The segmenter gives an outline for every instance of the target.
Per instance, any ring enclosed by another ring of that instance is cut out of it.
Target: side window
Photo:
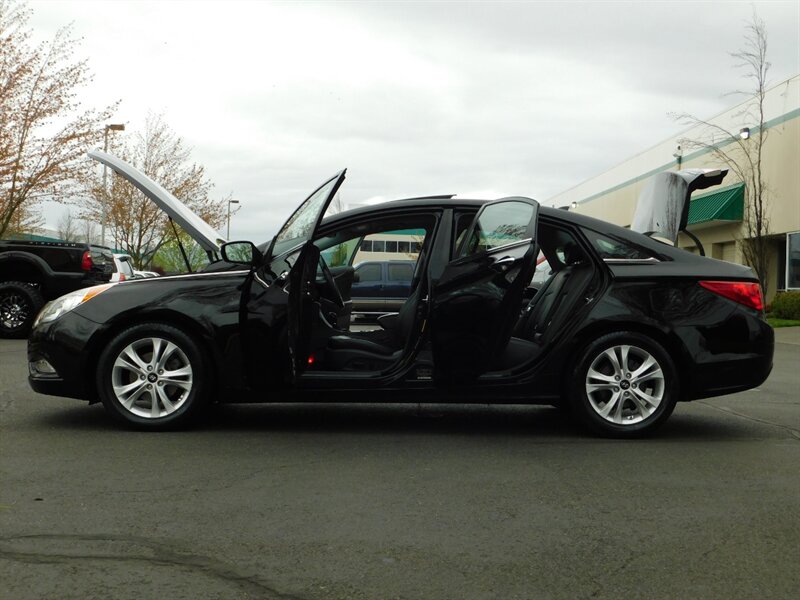
[[[390,229],[368,233],[364,238],[353,259],[352,264],[371,261],[416,261],[427,234],[426,229],[417,227],[405,229]]]
[[[355,238],[335,245],[322,251],[321,255],[325,262],[330,267],[336,267],[350,265],[353,254],[357,251],[358,247],[359,238]]]
[[[465,212],[459,213],[455,216],[455,225],[453,235],[453,247],[451,250],[451,256],[456,256],[457,250],[460,248],[467,231],[474,218],[476,212]]]
[[[411,264],[396,264],[388,263],[388,277],[389,281],[412,281],[413,269]]]
[[[476,223],[469,232],[465,243],[460,252],[460,256],[466,256],[487,251],[529,238],[528,229],[534,210],[533,206],[525,202],[507,201],[485,207],[480,214]]]
[[[120,258],[121,269],[125,274],[129,276],[133,276],[133,270],[132,266],[128,257]]]
[[[602,259],[631,260],[646,260],[654,258],[654,255],[646,250],[630,243],[606,236],[592,230],[584,229],[584,232]]]
[[[358,267],[356,270],[359,282],[366,282],[381,281],[382,277],[380,264],[372,263],[368,263]]]

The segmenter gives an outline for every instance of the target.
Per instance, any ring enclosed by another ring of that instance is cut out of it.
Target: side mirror
[[[263,261],[263,255],[253,243],[249,241],[235,241],[226,243],[221,246],[221,253],[223,260],[230,263],[246,265],[252,267],[257,267],[261,265]]]

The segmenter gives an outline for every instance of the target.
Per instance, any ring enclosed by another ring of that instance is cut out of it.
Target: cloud
[[[193,159],[205,166],[220,196],[230,193],[243,204],[231,222],[232,237],[264,240],[319,182],[345,166],[351,170],[341,192],[344,203],[435,193],[487,193],[527,195],[544,200],[680,131],[681,127],[666,115],[671,111],[711,116],[739,101],[723,94],[743,84],[727,52],[740,48],[750,4],[650,2],[500,3],[193,3],[190,12],[183,3],[143,2],[88,3],[32,2],[37,37],[46,37],[70,20],[83,40],[79,54],[87,55],[96,80],[81,98],[101,105],[122,97],[123,103],[116,118],[135,130],[149,110],[164,113],[165,119],[193,149]],[[798,3],[755,3],[768,28],[775,82],[799,72]]]

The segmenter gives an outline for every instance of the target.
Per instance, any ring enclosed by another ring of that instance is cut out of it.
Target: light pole
[[[105,231],[107,219],[108,206],[107,189],[107,167],[104,163],[103,168],[103,203],[102,210],[101,233],[101,245],[105,245]],[[109,131],[125,131],[125,124],[106,124],[104,128],[104,152],[108,152],[108,137]]]
[[[226,237],[230,242],[230,228],[231,208],[231,204],[239,204],[240,202],[238,200],[230,199],[228,200],[227,223],[227,233]]]

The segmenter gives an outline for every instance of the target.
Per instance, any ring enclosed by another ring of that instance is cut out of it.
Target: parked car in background
[[[6,240],[0,242],[0,338],[17,338],[26,337],[37,314],[45,302],[78,289],[108,282],[114,271],[114,260],[108,248],[80,243]]]
[[[113,256],[115,267],[115,271],[112,275],[110,282],[119,282],[138,278],[133,268],[132,259],[130,255],[121,253],[114,253]]]
[[[29,382],[35,391],[103,403],[109,414],[131,427],[154,430],[186,425],[210,403],[247,401],[528,403],[565,405],[578,421],[600,434],[625,437],[647,434],[666,421],[677,403],[746,390],[760,385],[771,372],[775,335],[765,319],[759,281],[750,268],[699,256],[639,233],[573,212],[539,206],[535,200],[518,196],[488,201],[441,197],[417,198],[361,208],[322,218],[345,178],[344,170],[322,184],[295,211],[262,252],[250,242],[221,243],[198,229],[198,241],[239,269],[133,281],[72,293],[50,304],[40,314],[28,342]],[[396,316],[379,319],[379,329],[358,332],[349,327],[355,255],[366,235],[399,230],[421,231],[420,249],[409,296]],[[97,151],[90,154],[169,207],[179,201],[143,174],[111,155]],[[548,264],[549,275],[530,302],[523,297],[534,273],[540,248]],[[335,247],[336,273],[324,258]],[[667,215],[683,215],[677,205]]]
[[[391,312],[398,312],[411,293],[411,286],[416,262],[409,260],[396,260],[391,261],[372,261],[362,262],[354,266],[354,278],[351,289],[352,311],[353,315],[369,315],[376,316]]]

